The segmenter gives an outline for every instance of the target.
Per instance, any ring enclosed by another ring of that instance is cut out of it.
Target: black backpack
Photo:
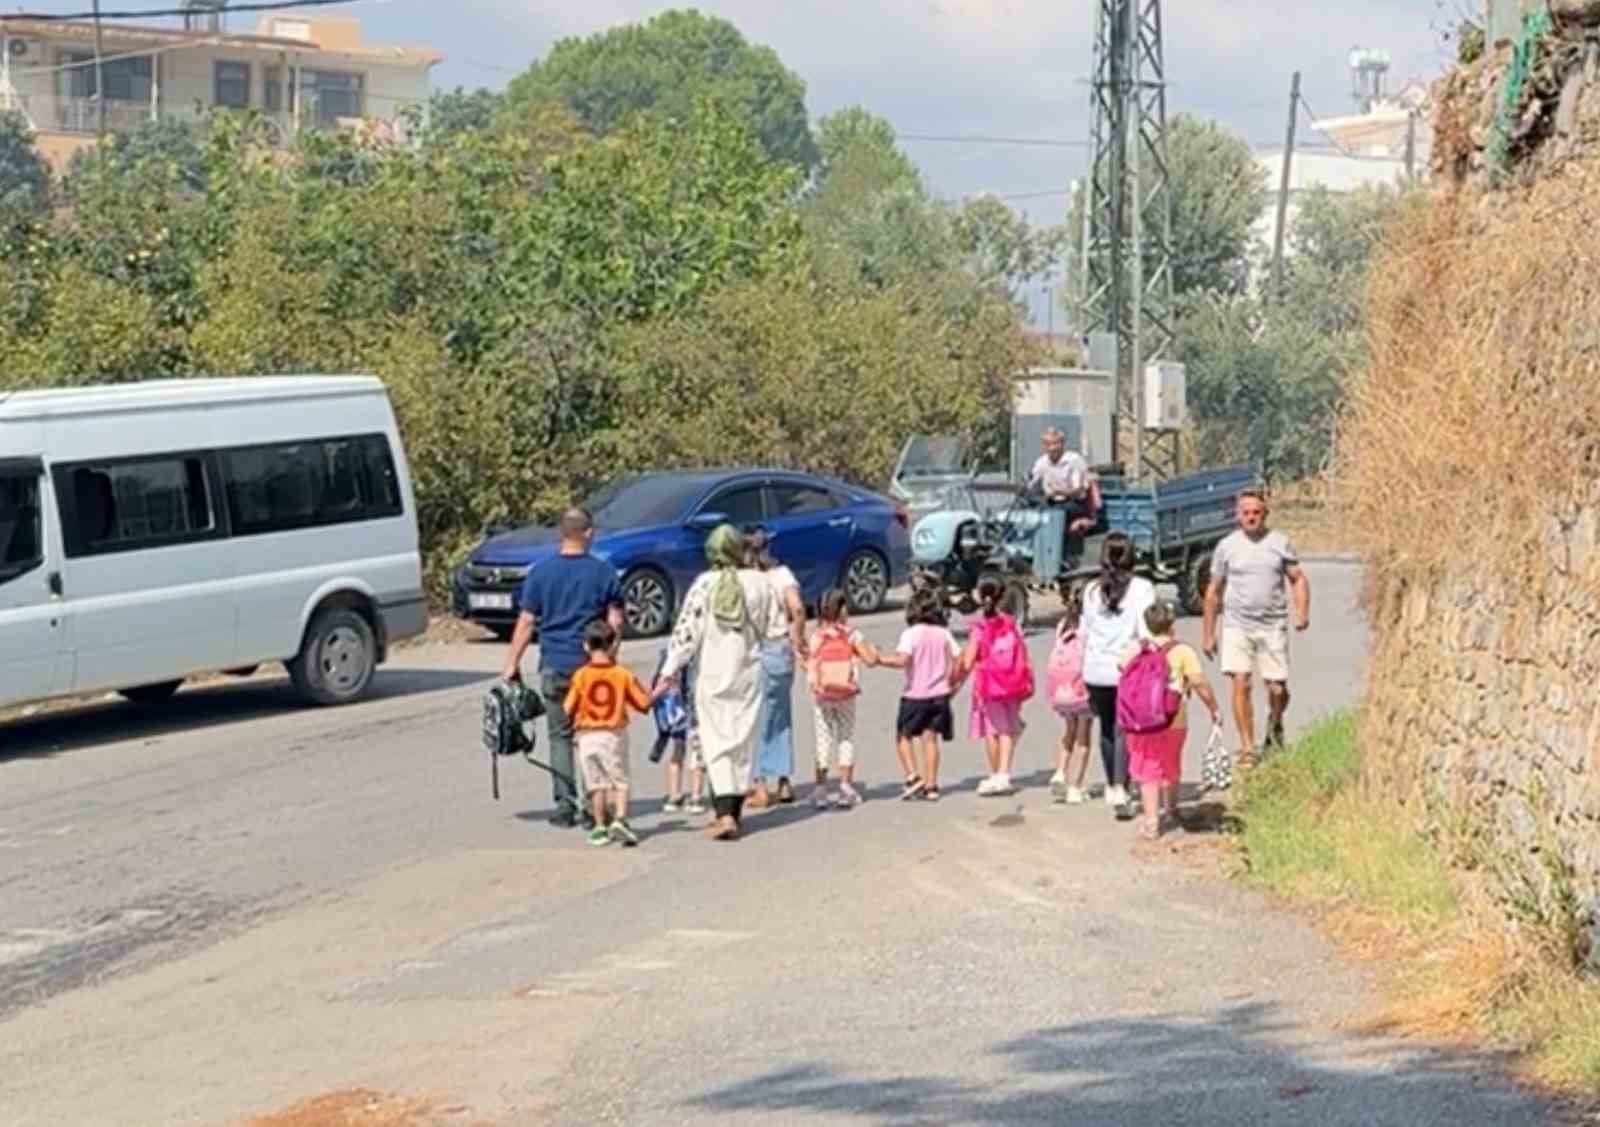
[[[501,757],[521,754],[531,761],[536,742],[534,723],[546,713],[545,703],[537,692],[527,686],[519,679],[512,682],[497,681],[485,695],[482,713],[482,740],[491,760],[492,791],[495,799],[499,799],[498,762]]]

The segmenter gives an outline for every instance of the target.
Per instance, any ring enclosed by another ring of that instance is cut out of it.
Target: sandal
[[[939,802],[942,796],[940,788],[936,786],[924,788],[922,793],[922,797],[925,801],[934,802]]]
[[[925,791],[926,785],[919,775],[913,775],[906,778],[901,796],[901,800],[910,800],[919,796]]]
[[[778,784],[776,801],[780,804],[787,805],[792,804],[796,801],[796,796],[790,780],[786,777],[780,779]]]
[[[718,819],[710,828],[709,836],[712,840],[725,841],[732,841],[737,839],[739,835],[739,826],[736,820],[730,816],[725,816]]]
[[[1155,825],[1150,824],[1148,820],[1141,819],[1138,829],[1138,836],[1141,840],[1153,842],[1158,840],[1161,836],[1161,830],[1159,824]]]

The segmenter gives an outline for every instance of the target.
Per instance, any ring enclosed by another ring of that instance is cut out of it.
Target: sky
[[[439,48],[447,59],[434,73],[436,87],[499,87],[563,36],[583,36],[681,5],[730,19],[750,40],[770,46],[804,80],[813,117],[857,103],[888,119],[902,135],[988,136],[1066,141],[1069,145],[1025,146],[902,140],[936,193],[952,198],[993,191],[1041,224],[1064,219],[1068,184],[1085,169],[1095,0],[704,0],[676,5],[635,0],[354,0],[329,11],[360,16],[366,42]],[[1443,31],[1463,6],[1481,7],[1481,0],[1168,0],[1164,7],[1169,109],[1215,119],[1260,149],[1282,148],[1291,74],[1302,70],[1304,97],[1319,118],[1351,111],[1348,52],[1355,46],[1386,49],[1393,58],[1390,86],[1438,76],[1449,58]],[[86,0],[0,0],[0,5],[49,12],[83,11]],[[136,9],[173,6],[160,0],[105,0],[105,7]],[[256,17],[239,13],[229,30],[250,31]]]

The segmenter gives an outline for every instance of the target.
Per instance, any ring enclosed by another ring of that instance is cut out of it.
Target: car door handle
[[[852,518],[846,517],[841,517],[828,522],[829,527],[844,527],[853,524]]]
[[[63,596],[64,590],[63,580],[61,572],[57,571],[53,571],[49,573],[47,581],[49,590],[53,596],[58,598]]]

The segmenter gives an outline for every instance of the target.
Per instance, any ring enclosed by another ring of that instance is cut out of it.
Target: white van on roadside
[[[190,676],[216,671],[245,672],[267,661],[284,660],[299,694],[318,704],[338,704],[362,696],[394,641],[421,633],[426,622],[415,505],[404,451],[386,392],[377,378],[316,376],[178,380],[0,394],[0,706],[52,697],[116,691],[138,703],[165,700]]]

